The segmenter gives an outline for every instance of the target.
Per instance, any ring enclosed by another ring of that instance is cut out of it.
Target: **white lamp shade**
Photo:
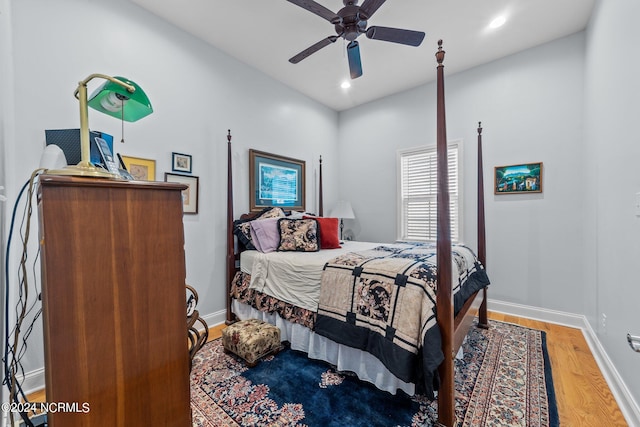
[[[338,201],[330,213],[330,216],[343,219],[351,219],[355,218],[355,216],[352,208],[350,202],[346,201]]]
[[[41,155],[39,166],[40,168],[57,170],[55,169],[61,169],[67,166],[67,161],[63,151],[59,146],[54,144],[51,144],[46,146]]]

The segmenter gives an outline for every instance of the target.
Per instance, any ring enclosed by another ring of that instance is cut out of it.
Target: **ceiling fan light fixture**
[[[489,25],[489,28],[494,29],[496,29],[502,26],[506,23],[506,17],[503,15],[501,15],[493,19]]]

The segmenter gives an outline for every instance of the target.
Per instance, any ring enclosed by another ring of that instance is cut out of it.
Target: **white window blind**
[[[420,241],[437,241],[437,161],[435,146],[416,149],[399,152],[399,214],[399,240]],[[455,242],[459,241],[460,206],[459,143],[448,143],[448,168],[451,218],[451,239]]]

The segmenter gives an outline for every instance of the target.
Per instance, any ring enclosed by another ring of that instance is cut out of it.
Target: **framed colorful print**
[[[127,171],[132,175],[135,180],[148,181],[155,181],[156,173],[156,164],[155,160],[133,157],[122,155],[121,157],[123,162],[126,167]]]
[[[182,194],[183,200],[183,212],[186,214],[197,214],[198,212],[199,179],[197,176],[169,173],[165,173],[164,178],[164,182],[174,182],[188,185],[187,189],[183,190]]]
[[[192,156],[185,154],[177,153],[173,152],[172,155],[172,171],[179,172],[192,173]]]
[[[305,211],[305,162],[300,160],[250,149],[249,154],[249,175],[250,211],[259,211],[266,207],[280,207],[293,210]]]
[[[494,180],[494,194],[538,193],[542,192],[542,180],[543,176],[542,172],[543,166],[543,162],[538,163],[533,163],[495,167]]]

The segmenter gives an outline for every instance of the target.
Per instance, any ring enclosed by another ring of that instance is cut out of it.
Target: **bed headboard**
[[[226,265],[226,313],[226,323],[231,324],[236,320],[231,308],[231,300],[229,296],[231,292],[231,283],[236,272],[239,260],[240,252],[245,249],[240,242],[237,242],[233,230],[234,226],[233,195],[232,151],[231,143],[232,139],[231,131],[229,128],[227,138],[228,159],[227,190],[227,242]],[[319,162],[318,215],[323,217],[322,157],[320,156]],[[241,214],[240,219],[250,219],[260,214],[260,212],[250,212]]]

